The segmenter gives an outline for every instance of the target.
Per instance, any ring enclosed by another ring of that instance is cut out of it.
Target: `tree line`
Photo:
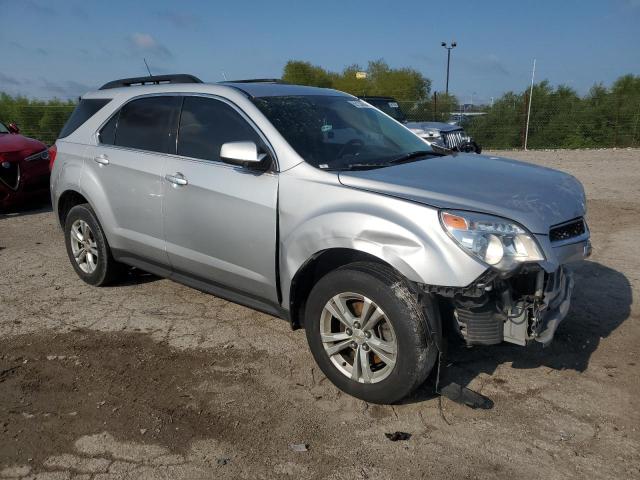
[[[486,114],[462,122],[467,131],[486,147],[497,148],[521,148],[524,143],[528,106],[531,95],[531,110],[528,141],[528,148],[584,148],[640,146],[640,77],[630,74],[619,77],[610,88],[600,83],[593,86],[586,95],[581,96],[573,89],[564,85],[554,87],[546,80],[535,84],[531,93],[527,87],[520,92],[508,91],[489,105],[475,106],[473,111]],[[431,92],[431,81],[412,68],[392,69],[383,60],[371,61],[365,69],[357,65],[348,66],[341,72],[332,72],[304,61],[292,60],[285,65],[281,79],[290,83],[338,89],[359,96],[371,95],[391,96],[397,99],[410,120],[449,122],[453,113],[460,110],[459,103],[455,96]],[[366,72],[366,78],[356,78],[356,72]]]
[[[528,144],[529,148],[584,148],[640,146],[640,76],[629,74],[619,78],[609,87],[599,84],[594,85],[586,95],[581,96],[573,89],[565,85],[553,86],[546,80],[533,86]],[[382,60],[371,61],[364,68],[356,64],[347,66],[340,72],[333,72],[305,61],[291,60],[283,67],[282,80],[288,83],[338,89],[359,96],[392,96],[399,102],[408,118],[415,121],[450,121],[452,112],[460,110],[455,96],[431,92],[432,82],[417,70],[410,68],[392,68]],[[474,111],[486,114],[463,122],[464,128],[486,148],[519,148],[523,146],[530,93],[528,87],[519,92],[507,92],[489,105],[474,106]],[[48,144],[53,143],[76,103],[70,100],[38,100],[0,93],[0,121],[17,123],[24,134],[41,140]]]
[[[599,84],[594,85],[586,95],[581,96],[572,88],[562,85],[554,87],[546,80],[534,85],[531,97],[531,111],[528,144],[528,148],[588,148],[611,147],[640,147],[640,76],[628,74],[620,77],[609,87]],[[494,148],[519,148],[523,145],[530,92],[528,88],[520,93],[508,92],[495,101],[493,105],[482,108],[486,115],[475,119],[468,124],[468,130],[485,145]]]
[[[29,99],[23,96],[11,96],[5,93],[0,93],[0,121],[6,124],[11,123],[17,124],[24,135],[41,140],[48,145],[54,143],[62,127],[73,110],[76,103],[70,100],[64,101],[56,99],[46,100]]]

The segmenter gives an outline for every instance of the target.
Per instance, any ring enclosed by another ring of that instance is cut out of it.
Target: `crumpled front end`
[[[551,342],[560,323],[568,313],[574,284],[573,275],[568,264],[587,257],[592,253],[586,222],[580,218],[552,228],[544,246],[547,259],[542,262],[525,264],[515,271],[507,274],[490,269],[469,286],[462,289],[424,286],[426,290],[449,298],[453,313],[453,327],[469,345],[494,345],[504,341],[524,346],[534,341],[547,345]]]

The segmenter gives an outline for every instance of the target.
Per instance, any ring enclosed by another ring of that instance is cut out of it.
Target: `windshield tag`
[[[330,167],[329,166],[328,164],[319,164],[318,167],[322,169],[326,169]]]
[[[326,125],[322,125],[321,130],[323,132],[327,132],[333,129],[331,124],[324,124]]]
[[[347,102],[358,108],[374,108],[369,104],[361,100],[353,100]]]
[[[399,108],[399,106],[397,102],[389,102],[388,105],[389,107],[394,108]]]

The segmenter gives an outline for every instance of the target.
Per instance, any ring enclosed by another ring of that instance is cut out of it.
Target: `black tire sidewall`
[[[97,286],[105,284],[108,279],[108,275],[109,261],[112,261],[110,251],[103,231],[93,211],[90,206],[84,204],[73,207],[69,212],[65,220],[64,233],[66,248],[71,264],[78,275],[83,281],[91,285]],[[81,270],[73,255],[70,239],[72,224],[79,219],[85,221],[89,226],[93,234],[98,252],[98,259],[96,269],[90,274]]]
[[[341,268],[323,277],[312,289],[305,311],[305,330],[310,349],[318,365],[325,375],[340,389],[351,395],[372,403],[388,404],[397,402],[409,394],[418,386],[423,383],[435,363],[436,349],[428,333],[424,311],[416,296],[403,281],[383,272],[365,271],[354,268]],[[335,295],[344,292],[352,292],[364,295],[372,300],[384,311],[393,327],[398,346],[397,361],[391,374],[382,381],[371,384],[358,383],[345,376],[335,367],[326,353],[320,337],[320,318],[326,302]]]

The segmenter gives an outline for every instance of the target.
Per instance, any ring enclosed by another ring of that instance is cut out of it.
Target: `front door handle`
[[[182,173],[178,172],[172,175],[169,174],[165,175],[165,179],[175,185],[183,186],[188,184],[187,180]]]
[[[103,154],[94,157],[94,161],[99,164],[102,165],[108,165],[109,163],[109,161],[107,155]]]

